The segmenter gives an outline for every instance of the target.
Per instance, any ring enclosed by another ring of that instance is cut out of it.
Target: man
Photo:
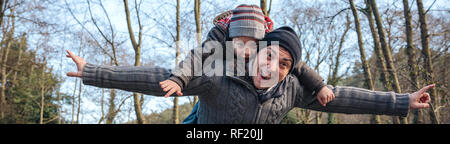
[[[328,112],[333,112],[353,114],[381,114],[401,116],[406,116],[410,108],[427,108],[430,100],[429,95],[426,91],[435,85],[430,85],[412,94],[400,94],[392,92],[380,92],[351,87],[336,87],[328,86],[335,93],[335,99],[325,107],[321,105],[311,91],[304,89],[296,77],[291,74],[293,67],[299,63],[301,54],[298,38],[294,31],[288,27],[284,27],[267,34],[263,41],[267,41],[269,46],[260,50],[252,63],[254,67],[251,71],[257,74],[252,76],[203,76],[193,79],[184,89],[184,95],[198,95],[201,103],[198,112],[198,124],[217,123],[262,123],[277,124],[293,107],[298,107]],[[117,67],[88,65],[83,59],[74,55],[68,51],[68,57],[72,58],[77,65],[79,72],[72,72],[67,75],[82,77],[84,84],[107,88],[114,88],[158,96],[164,96],[165,92],[160,89],[159,82],[168,78],[172,72],[162,68],[137,67],[127,66]],[[275,45],[275,41],[279,42],[279,46]]]

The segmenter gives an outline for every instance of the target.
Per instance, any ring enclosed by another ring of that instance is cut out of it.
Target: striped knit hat
[[[243,4],[238,6],[233,10],[232,11],[232,17],[230,21],[229,30],[229,36],[230,38],[242,36],[251,37],[259,40],[263,38],[265,34],[266,28],[265,16],[262,11],[258,6],[254,5],[247,5]]]

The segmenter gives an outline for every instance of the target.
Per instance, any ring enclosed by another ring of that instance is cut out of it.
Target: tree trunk
[[[128,30],[131,42],[135,52],[135,66],[139,66],[141,65],[140,60],[141,52],[140,54],[142,39],[142,26],[140,22],[139,11],[138,6],[136,0],[135,2],[135,6],[138,20],[139,26],[139,32],[138,39],[139,37],[139,42],[136,41],[131,25],[130,13],[127,0],[123,0],[125,9],[126,18]],[[142,109],[139,98],[139,94],[135,92],[134,91],[133,96],[134,104],[136,116],[137,120],[139,124],[144,124],[145,122],[145,118],[142,112]]]
[[[41,86],[41,100],[40,115],[40,124],[43,124],[43,116],[45,103],[44,102],[44,88],[45,87]]]
[[[177,30],[176,39],[176,56],[175,65],[177,65],[179,60],[180,50],[179,42],[180,38],[180,2],[181,1],[177,0],[176,11],[176,32]],[[173,120],[174,124],[178,124],[179,123],[179,119],[178,102],[178,97],[174,97],[173,104]]]
[[[365,82],[369,89],[371,90],[375,90],[375,88],[373,84],[372,76],[369,65],[366,59],[365,49],[364,46],[362,36],[361,28],[359,18],[356,7],[355,6],[353,0],[349,0],[350,4],[350,7],[352,11],[354,19],[356,32],[357,32],[358,41],[358,45],[360,49],[360,57],[364,73],[365,78]],[[380,123],[380,119],[379,116],[375,115],[373,115],[371,121],[372,124],[378,124]]]
[[[105,118],[104,111],[104,88],[102,88],[102,93],[100,101],[101,111],[101,116],[98,122],[98,124],[102,124],[101,123],[104,119]]]
[[[375,0],[369,0],[371,5],[373,14],[375,18],[375,20],[377,27],[380,40],[381,46],[385,59],[387,63],[387,68],[390,75],[390,79],[388,79],[392,81],[391,85],[396,93],[401,93],[401,90],[400,85],[398,79],[397,73],[393,60],[390,47],[386,40],[385,31],[384,33],[383,23],[378,11],[378,9]],[[394,123],[400,123],[400,118],[396,117],[393,119]],[[406,124],[407,124],[407,118],[405,117],[406,118],[401,118],[401,123]]]
[[[7,72],[7,62],[10,48],[13,41],[13,37],[15,29],[15,6],[17,2],[18,1],[14,1],[14,5],[10,10],[11,15],[12,13],[11,20],[11,29],[8,31],[4,31],[2,40],[1,44],[3,44],[3,41],[6,36],[6,47],[2,47],[1,50],[0,60],[1,70],[1,78],[0,97],[0,118],[3,119],[5,114],[6,104],[7,104],[6,99],[6,80],[8,76]],[[5,8],[4,10],[2,6],[2,11],[0,12],[2,16],[0,19],[4,20],[3,19]],[[0,2],[3,7],[4,3],[2,0],[1,2]]]
[[[46,99],[44,99],[45,93],[45,83],[43,82],[44,80],[43,81],[45,70],[45,66],[43,66],[41,76],[39,79],[40,83],[39,83],[41,87],[41,96],[40,111],[40,124],[43,124],[43,116],[45,104],[44,100]]]
[[[17,83],[17,79],[18,69],[20,68],[18,68],[21,64],[22,56],[23,50],[26,44],[26,36],[24,33],[21,37],[21,40],[19,46],[19,50],[17,62],[15,66],[14,67],[15,71],[13,77],[12,83],[12,87],[14,87]]]
[[[385,84],[383,85],[385,90],[387,91],[391,91],[393,89],[392,88],[388,83],[389,76],[385,60],[383,56],[383,52],[380,45],[380,41],[378,37],[377,31],[375,27],[375,23],[372,14],[372,9],[370,4],[367,0],[365,1],[366,5],[366,11],[365,15],[367,16],[369,22],[369,26],[371,31],[372,36],[374,45],[374,51],[377,58],[377,63],[378,63],[377,67],[382,70],[381,71],[380,81]],[[374,119],[373,119],[371,120],[376,120]],[[378,120],[380,123],[379,119]]]
[[[61,108],[62,110],[61,95],[60,91],[61,89],[61,84],[58,84],[57,93],[58,110],[58,124],[61,124],[62,120],[61,122],[62,119],[61,118]],[[60,79],[62,79],[61,77]]]
[[[5,12],[4,8],[6,4],[5,5],[5,0],[0,0],[0,26],[4,25],[3,24],[4,10]]]
[[[347,14],[346,18],[346,22],[344,31],[340,38],[338,49],[335,59],[335,63],[333,68],[331,78],[329,78],[328,84],[335,86],[336,86],[339,80],[338,75],[338,73],[340,65],[340,58],[342,53],[342,49],[345,42],[345,37],[348,32],[349,31],[351,22],[349,17]],[[334,124],[338,123],[338,119],[337,119],[335,114],[331,113],[328,113],[328,124]]]
[[[200,18],[201,16],[201,1],[199,0],[195,0],[195,4],[194,9],[195,15],[196,31],[197,46],[200,47],[202,46],[202,42],[201,44],[202,38],[202,30]],[[197,103],[198,99],[198,96],[195,96],[194,98],[194,102],[193,102],[194,104]]]
[[[79,87],[78,101],[77,112],[76,120],[77,124],[81,123],[79,121],[79,117],[81,109],[81,99],[82,87],[82,83],[80,80]]]
[[[5,94],[6,88],[7,77],[6,70],[7,66],[6,66],[8,58],[9,52],[11,46],[12,40],[10,35],[12,35],[12,33],[8,34],[9,35],[7,36],[11,38],[7,38],[6,46],[3,50],[2,52],[3,56],[1,62],[1,86],[0,94],[1,100],[0,106],[1,116],[1,120],[2,118],[3,120],[6,107],[7,102],[6,101],[6,92]]]
[[[72,95],[72,115],[71,124],[74,124],[75,108],[75,97],[77,86],[78,79],[76,79],[75,84],[74,83],[75,87]],[[81,84],[81,81],[80,82]]]
[[[116,92],[115,94],[115,89],[111,89],[110,92],[110,99],[108,101],[109,103],[108,112],[106,116],[105,115],[106,119],[106,124],[113,124],[116,114],[117,115],[115,108],[116,110],[115,106],[116,108],[115,102]]]
[[[422,53],[424,56],[424,66],[426,70],[427,75],[426,76],[426,83],[429,84],[433,84],[435,83],[434,76],[433,65],[432,60],[431,51],[429,47],[429,38],[430,38],[428,33],[426,12],[424,9],[423,5],[422,0],[417,0],[417,6],[419,13],[419,17],[421,36],[422,49]],[[432,88],[431,90],[430,97],[431,97],[430,112],[429,112],[432,123],[437,124],[439,123],[438,112],[434,112],[434,106],[438,106],[439,104],[439,98],[437,94],[436,88]]]
[[[405,21],[405,32],[407,45],[406,50],[406,52],[408,56],[408,62],[409,74],[412,81],[412,86],[413,84],[414,88],[418,89],[420,88],[418,79],[417,78],[418,73],[417,69],[416,60],[415,48],[413,44],[412,20],[412,16],[410,11],[409,6],[408,0],[403,0],[403,4]],[[420,115],[420,111],[416,109],[417,110],[413,110],[414,118],[413,117],[413,122],[414,124],[423,123],[419,120],[421,113]]]
[[[266,0],[260,0],[260,7],[264,14],[265,15],[267,16],[268,15],[267,11],[267,7]]]

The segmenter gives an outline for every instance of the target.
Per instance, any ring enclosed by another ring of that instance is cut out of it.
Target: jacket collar
[[[242,76],[238,77],[234,76],[226,76],[233,80],[243,85],[252,92],[256,95],[258,95],[258,100],[259,98],[260,103],[262,103],[272,98],[277,98],[282,96],[285,92],[288,86],[288,83],[291,81],[292,77],[291,75],[287,75],[284,80],[283,80],[273,87],[265,90],[259,90],[254,86],[252,81],[252,77],[248,76]]]

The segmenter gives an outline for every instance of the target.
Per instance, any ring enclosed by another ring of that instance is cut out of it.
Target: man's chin
[[[255,78],[254,76],[254,83],[256,88],[259,89],[266,89],[271,87],[277,84],[277,81],[272,79],[267,80],[261,77],[262,76],[258,74]]]

